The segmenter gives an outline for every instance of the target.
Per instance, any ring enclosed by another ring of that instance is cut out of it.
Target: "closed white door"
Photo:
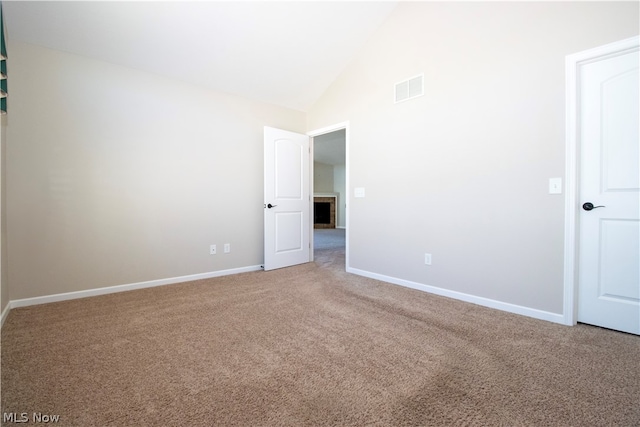
[[[640,223],[639,74],[638,45],[634,47],[579,63],[577,73],[579,85],[578,121],[580,158],[579,204],[579,230],[578,321],[640,335]]]
[[[274,128],[264,127],[264,269],[269,270],[310,262],[310,197],[309,156],[310,142],[308,136]]]

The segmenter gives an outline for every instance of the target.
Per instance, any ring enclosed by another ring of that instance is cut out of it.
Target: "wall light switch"
[[[549,181],[549,194],[562,194],[562,178],[550,178]]]
[[[425,253],[425,265],[432,265],[432,255],[429,253]]]
[[[359,198],[364,198],[365,196],[365,188],[361,187],[358,187],[354,188],[354,197]]]

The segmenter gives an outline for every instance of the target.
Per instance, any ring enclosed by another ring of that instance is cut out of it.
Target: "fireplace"
[[[336,197],[314,197],[314,228],[322,229],[323,228],[335,228],[335,221],[336,211],[335,207],[336,203]]]

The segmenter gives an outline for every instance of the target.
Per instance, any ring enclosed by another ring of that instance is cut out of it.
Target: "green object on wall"
[[[1,98],[0,101],[0,114],[6,114],[7,110],[7,74],[5,33],[4,26],[4,20],[2,12],[2,5],[0,2],[0,70],[1,74],[0,87],[1,92],[0,93]]]

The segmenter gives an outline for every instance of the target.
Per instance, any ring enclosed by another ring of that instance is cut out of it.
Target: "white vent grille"
[[[395,88],[395,103],[397,103],[418,97],[424,95],[424,76],[423,74],[413,77],[402,82],[396,83]]]

